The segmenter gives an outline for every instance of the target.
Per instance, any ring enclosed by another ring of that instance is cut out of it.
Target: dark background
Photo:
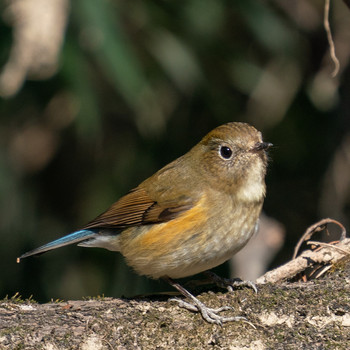
[[[250,0],[125,1],[77,0],[55,11],[54,19],[67,18],[61,45],[53,30],[39,29],[44,17],[36,15],[34,21],[26,24],[47,38],[46,46],[36,49],[44,39],[36,37],[21,41],[19,7],[2,5],[0,60],[3,72],[0,78],[0,210],[1,260],[0,297],[11,296],[16,293],[42,301],[100,295],[111,296],[132,295],[170,288],[132,273],[119,254],[99,249],[68,247],[16,264],[16,256],[72,231],[94,218],[122,195],[167,163],[183,154],[213,128],[228,121],[242,121],[251,123],[263,132],[265,140],[274,143],[267,179],[267,195],[264,212],[282,223],[286,230],[285,244],[271,265],[276,266],[289,259],[296,242],[307,227],[323,217],[331,217],[349,225],[350,161],[350,11],[342,1],[332,1],[330,21],[340,65],[339,74],[333,79],[327,36],[323,27],[323,1],[281,0],[270,1]],[[9,88],[14,78],[3,78],[9,61],[24,67],[23,86]],[[57,65],[43,62],[50,45],[57,44]],[[26,10],[29,15],[37,10],[35,0]],[[26,63],[26,53],[34,52],[31,63]]]

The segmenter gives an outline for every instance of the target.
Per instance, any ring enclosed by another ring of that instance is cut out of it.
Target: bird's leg
[[[203,272],[207,275],[207,277],[219,287],[222,288],[226,288],[229,292],[233,292],[233,289],[244,286],[246,287],[250,287],[251,288],[257,293],[257,288],[255,284],[253,282],[249,281],[243,281],[239,279],[229,279],[218,276],[218,275],[211,271],[207,271]]]
[[[234,309],[229,306],[225,306],[215,309],[208,307],[178,283],[168,277],[163,277],[163,279],[169,283],[169,284],[175,288],[184,296],[189,299],[192,303],[181,300],[177,298],[169,299],[175,301],[179,304],[179,306],[195,312],[200,312],[204,320],[208,321],[207,322],[221,325],[225,322],[238,321],[244,321],[250,324],[255,328],[251,323],[247,321],[245,317],[240,316],[228,317],[220,316],[219,313],[223,311]]]

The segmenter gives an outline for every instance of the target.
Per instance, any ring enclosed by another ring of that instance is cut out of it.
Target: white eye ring
[[[220,146],[219,150],[219,154],[223,159],[227,160],[231,158],[233,153],[231,148],[228,146],[222,145],[224,146]]]

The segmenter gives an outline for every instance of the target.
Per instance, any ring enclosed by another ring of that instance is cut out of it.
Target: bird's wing
[[[83,227],[83,229],[101,228],[112,229],[117,229],[135,226],[145,225],[155,223],[165,222],[173,219],[183,212],[191,208],[194,204],[189,200],[183,197],[168,201],[165,203],[159,203],[150,197],[145,189],[137,187],[121,198],[106,211]]]

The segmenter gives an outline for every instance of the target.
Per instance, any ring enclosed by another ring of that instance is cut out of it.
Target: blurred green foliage
[[[28,80],[16,95],[2,100],[0,106],[0,205],[1,263],[0,296],[13,295],[18,292],[26,298],[33,293],[34,299],[42,301],[102,294],[109,296],[131,295],[170,288],[161,284],[135,275],[127,268],[121,256],[104,250],[68,247],[16,264],[16,257],[22,253],[74,230],[95,217],[121,196],[166,163],[183,154],[211,129],[227,121],[247,121],[263,131],[265,139],[276,145],[270,154],[272,159],[267,178],[268,191],[265,206],[266,213],[282,222],[287,228],[286,246],[273,264],[278,264],[289,258],[294,244],[305,228],[321,217],[320,198],[326,172],[341,141],[350,130],[349,112],[350,74],[347,59],[341,61],[342,69],[338,77],[332,81],[327,41],[322,24],[322,3],[314,1],[305,2],[242,0],[132,1],[72,0],[57,72],[52,78],[40,81]],[[1,21],[0,62],[3,66],[8,58],[13,38],[12,27]],[[350,13],[340,1],[335,6],[331,22],[340,34],[349,29],[344,17],[349,21]],[[326,72],[322,85],[317,83],[321,72]],[[349,200],[344,212],[349,214]]]

